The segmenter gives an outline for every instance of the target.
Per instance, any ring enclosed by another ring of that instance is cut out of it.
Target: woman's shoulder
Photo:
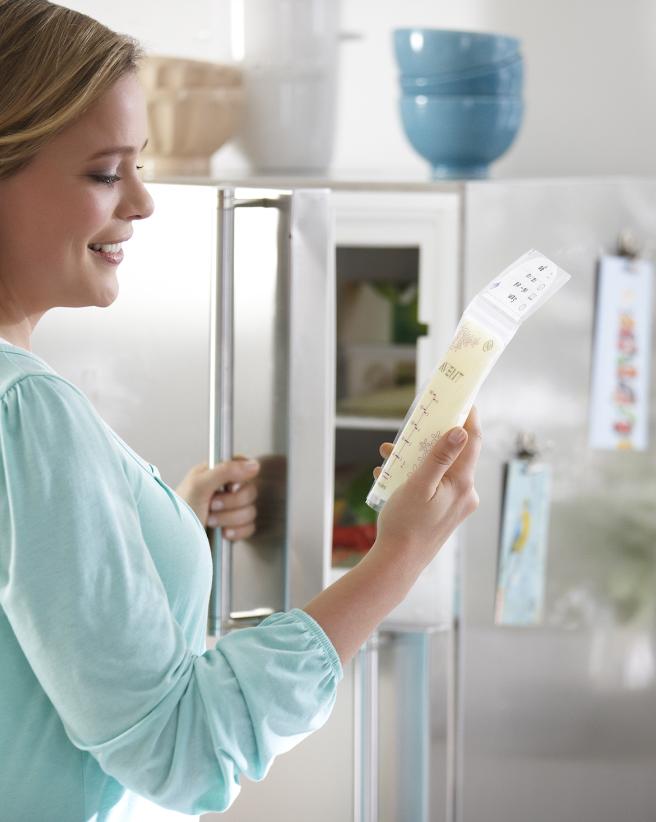
[[[44,362],[30,352],[12,347],[11,352],[0,343],[0,451],[28,445],[34,456],[50,458],[54,455],[61,459],[63,454],[73,455],[73,451],[83,458],[93,454],[96,460],[100,458],[114,462],[118,459],[126,474],[136,476],[141,481],[143,472],[159,477],[157,468],[151,465],[128,446],[102,417],[86,394],[72,382],[58,374]]]
[[[32,426],[42,431],[40,439],[43,443],[49,433],[54,443],[67,432],[93,429],[106,435],[102,421],[87,397],[78,387],[57,373],[39,358],[22,349],[0,346],[0,428],[3,432],[3,440],[12,433],[20,437]]]
[[[17,394],[18,387],[43,395],[58,396],[74,402],[78,401],[86,405],[88,401],[85,395],[72,383],[57,373],[44,361],[27,350],[12,346],[0,344],[0,399],[6,400]]]
[[[37,378],[34,387],[41,387],[45,390],[55,390],[65,384],[75,390],[75,386],[56,373],[46,362],[32,352],[14,345],[0,341],[0,398],[4,398],[17,385],[25,380],[29,381],[30,387],[35,383],[34,378]],[[47,379],[37,379],[42,377]]]

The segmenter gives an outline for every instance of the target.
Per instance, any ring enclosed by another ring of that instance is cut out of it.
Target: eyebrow
[[[106,156],[122,154],[139,153],[139,150],[134,148],[133,146],[116,146],[103,149],[87,158],[91,160]],[[145,148],[148,142],[147,138],[140,150],[142,151]]]

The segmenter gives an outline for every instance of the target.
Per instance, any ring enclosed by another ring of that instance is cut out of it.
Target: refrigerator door
[[[333,266],[331,219],[328,193],[322,190],[286,192],[225,189],[219,192],[219,264],[212,302],[211,340],[213,385],[210,416],[210,455],[212,464],[240,454],[259,459],[257,534],[233,547],[216,529],[212,536],[215,561],[215,586],[210,607],[210,633],[222,632],[243,623],[251,615],[303,605],[324,586],[329,541],[331,472],[334,359],[332,340]]]
[[[653,434],[656,380],[651,379],[652,439],[648,453],[591,451],[587,433],[596,263],[600,254],[613,252],[619,233],[630,228],[640,238],[653,238],[656,209],[656,182],[624,181],[537,181],[472,183],[466,186],[465,261],[465,302],[491,278],[530,247],[539,249],[573,275],[566,287],[520,329],[477,399],[485,440],[476,480],[482,503],[462,532],[462,634],[460,678],[461,767],[458,818],[462,822],[569,822],[652,821],[656,804],[656,702],[654,622],[656,615],[656,531],[654,468],[656,453]],[[547,567],[545,618],[538,628],[496,627],[493,622],[503,462],[512,456],[515,437],[520,430],[535,434],[554,470]]]

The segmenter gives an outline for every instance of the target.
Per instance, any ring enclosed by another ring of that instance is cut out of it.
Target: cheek
[[[98,184],[98,189],[89,188],[77,197],[72,207],[76,216],[74,222],[75,228],[74,235],[83,242],[85,246],[100,233],[110,223],[114,209],[114,201],[111,191],[103,189]]]
[[[20,186],[7,201],[8,205],[4,210],[0,204],[0,241],[5,252],[9,252],[14,264],[19,261],[32,266],[44,261],[45,255],[50,266],[59,262],[64,262],[74,256],[79,257],[93,237],[102,231],[103,227],[111,218],[111,193],[103,190],[95,191],[92,185],[77,182],[69,186],[53,186],[38,180],[29,180],[30,184]]]
[[[23,279],[36,267],[40,265],[39,258],[43,256],[45,248],[56,257],[58,253],[56,239],[59,232],[57,227],[61,217],[59,211],[51,207],[45,191],[37,185],[22,184],[9,189],[5,197],[0,198],[0,258],[3,270],[10,272],[19,280]]]
[[[67,197],[61,201],[61,212],[52,225],[59,236],[58,246],[64,255],[78,256],[86,250],[88,243],[102,233],[104,227],[111,221],[112,209],[112,193],[104,190],[99,186],[97,191],[92,187],[87,187],[69,192]],[[58,241],[53,237],[54,242]]]

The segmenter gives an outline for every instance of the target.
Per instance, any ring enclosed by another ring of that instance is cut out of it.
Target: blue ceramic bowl
[[[481,67],[488,67],[492,64],[508,61],[519,56],[520,42],[517,38],[504,35],[485,33],[422,28],[394,29],[394,46],[396,59],[400,70],[403,74],[422,76],[460,71]]]
[[[512,144],[520,128],[523,112],[523,102],[520,97],[480,96],[437,96],[423,95],[409,96],[403,95],[400,100],[400,114],[405,133],[414,149],[431,164],[434,179],[485,178],[489,173],[489,164],[500,157]]]
[[[413,95],[419,94],[440,95],[492,95],[521,96],[523,84],[523,60],[520,58],[504,64],[500,64],[492,69],[471,70],[467,72],[425,76],[413,76],[402,74],[399,79],[403,93]]]

